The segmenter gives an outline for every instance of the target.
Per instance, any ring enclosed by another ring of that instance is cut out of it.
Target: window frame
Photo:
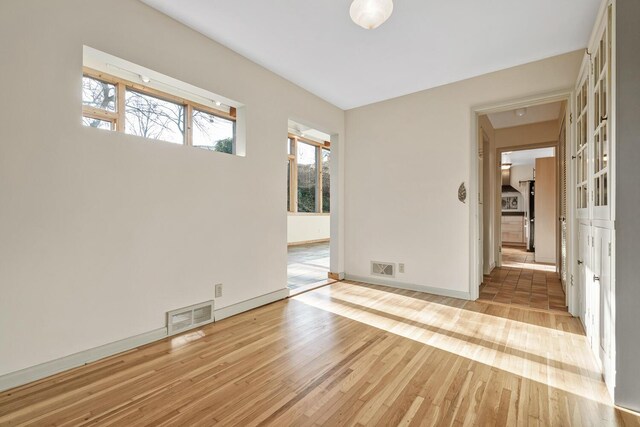
[[[320,208],[320,213],[330,214],[331,205],[330,200],[330,186],[328,191],[329,195],[329,208],[325,213],[324,198],[324,176],[323,151],[327,151],[329,156],[328,158],[329,168],[329,185],[330,183],[330,169],[331,155],[331,151],[329,147],[321,146],[319,152],[320,159],[319,157],[318,161],[320,170],[319,172],[320,178],[319,185],[323,186],[320,188],[319,197],[321,196],[319,210]]]
[[[231,106],[229,112],[216,109],[176,95],[161,91],[151,87],[118,77],[84,66],[82,76],[111,84],[116,85],[116,111],[112,112],[82,104],[82,116],[112,122],[112,130],[125,134],[126,119],[125,114],[126,91],[130,90],[166,101],[181,105],[185,108],[184,120],[185,120],[183,146],[193,147],[193,111],[197,110],[215,116],[232,121],[234,125],[233,147],[232,154],[236,155],[236,141],[237,113],[236,108]]]
[[[322,185],[323,178],[322,167],[322,149],[326,149],[331,153],[330,142],[326,141],[322,142],[289,133],[287,143],[291,145],[291,153],[288,154],[290,181],[289,195],[288,196],[290,200],[288,214],[293,215],[330,215],[330,212],[323,212],[322,199],[323,192]],[[302,142],[315,147],[316,153],[316,179],[315,212],[298,212],[298,181],[297,177],[298,173],[298,164],[297,160],[298,142]]]

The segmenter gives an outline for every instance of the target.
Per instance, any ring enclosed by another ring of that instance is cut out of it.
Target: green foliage
[[[303,187],[299,186],[298,191],[298,212],[315,212],[316,208],[315,203],[315,185],[311,187]]]
[[[230,154],[234,153],[233,152],[233,138],[225,138],[227,139],[219,140],[214,147],[214,151],[222,152]]]

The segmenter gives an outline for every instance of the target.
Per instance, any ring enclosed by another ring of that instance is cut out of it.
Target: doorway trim
[[[331,157],[329,166],[330,170],[330,211],[329,215],[330,219],[330,266],[327,279],[329,281],[343,280],[345,277],[345,236],[344,225],[345,221],[344,208],[345,203],[344,190],[345,162],[344,125],[339,130],[328,128],[323,125],[296,115],[289,115],[287,119],[300,124],[325,133],[330,136]],[[287,127],[287,136],[290,130]],[[289,247],[287,243],[285,250]]]
[[[554,154],[556,169],[557,173],[560,167],[560,162],[558,154],[559,145],[559,141],[548,141],[550,142],[545,142],[529,144],[517,146],[509,146],[496,148],[496,160],[501,158],[503,153],[511,151],[524,151],[542,148],[554,148]],[[560,274],[559,257],[559,249],[561,245],[559,229],[557,226],[555,239],[556,247],[556,272]],[[495,244],[500,247],[502,225],[500,221],[496,221],[496,226],[494,238]],[[492,190],[498,198],[499,181],[501,169],[498,168],[493,171],[496,175],[496,186]],[[556,206],[556,216],[559,217],[559,209],[560,195],[558,191],[557,195]],[[502,253],[500,250],[499,255],[500,266],[502,263]],[[558,187],[559,175],[556,175],[556,187]],[[497,203],[493,208],[497,208]]]
[[[471,300],[477,300],[479,296],[479,283],[476,283],[482,268],[479,264],[481,257],[479,253],[481,240],[479,235],[480,231],[479,198],[479,174],[477,158],[480,133],[479,124],[479,116],[484,114],[495,113],[566,100],[567,104],[565,111],[565,122],[570,124],[567,129],[567,141],[572,141],[573,127],[570,119],[571,111],[573,111],[573,87],[562,90],[542,93],[526,97],[472,106],[470,110],[470,116],[471,132],[469,156],[469,199],[470,203],[469,220],[469,294]],[[574,256],[573,228],[575,225],[572,220],[568,227],[568,231],[571,237],[567,239],[568,245],[568,265],[573,265],[572,261]],[[575,299],[572,291],[567,293],[567,301],[569,312],[573,313],[572,307]],[[573,188],[567,194],[567,200],[573,200]]]

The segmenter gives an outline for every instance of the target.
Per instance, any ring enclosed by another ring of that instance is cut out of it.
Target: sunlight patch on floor
[[[526,262],[510,261],[504,261],[502,265],[503,268],[530,269],[529,270],[548,272],[556,272],[556,266],[552,264],[530,263]]]
[[[296,296],[294,300],[368,325],[475,361],[607,405],[611,404],[603,384],[591,360],[574,357],[574,352],[567,351],[567,347],[587,347],[585,337],[505,319],[496,320],[495,316],[491,316],[422,301],[423,308],[411,310],[401,313],[397,310],[392,298],[382,302],[371,295],[366,306],[354,307],[366,302],[347,295],[348,291],[332,292],[326,289]],[[458,337],[437,325],[445,325],[454,321],[458,330],[464,324],[465,337]],[[347,303],[342,303],[331,298],[343,299]],[[485,345],[473,343],[481,340]],[[376,290],[366,289],[367,293]],[[388,313],[396,319],[383,314]],[[421,325],[411,324],[418,321]]]

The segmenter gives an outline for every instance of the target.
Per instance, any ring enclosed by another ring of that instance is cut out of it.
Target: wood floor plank
[[[351,282],[339,282],[173,337],[63,373],[0,394],[0,425],[117,426],[213,426],[400,425],[404,426],[479,425],[515,426],[544,425],[640,425],[638,415],[613,407],[578,320],[563,313],[531,310],[510,305],[468,301]],[[508,271],[501,278],[506,287],[513,279],[526,288],[551,279],[537,272],[510,276]]]

